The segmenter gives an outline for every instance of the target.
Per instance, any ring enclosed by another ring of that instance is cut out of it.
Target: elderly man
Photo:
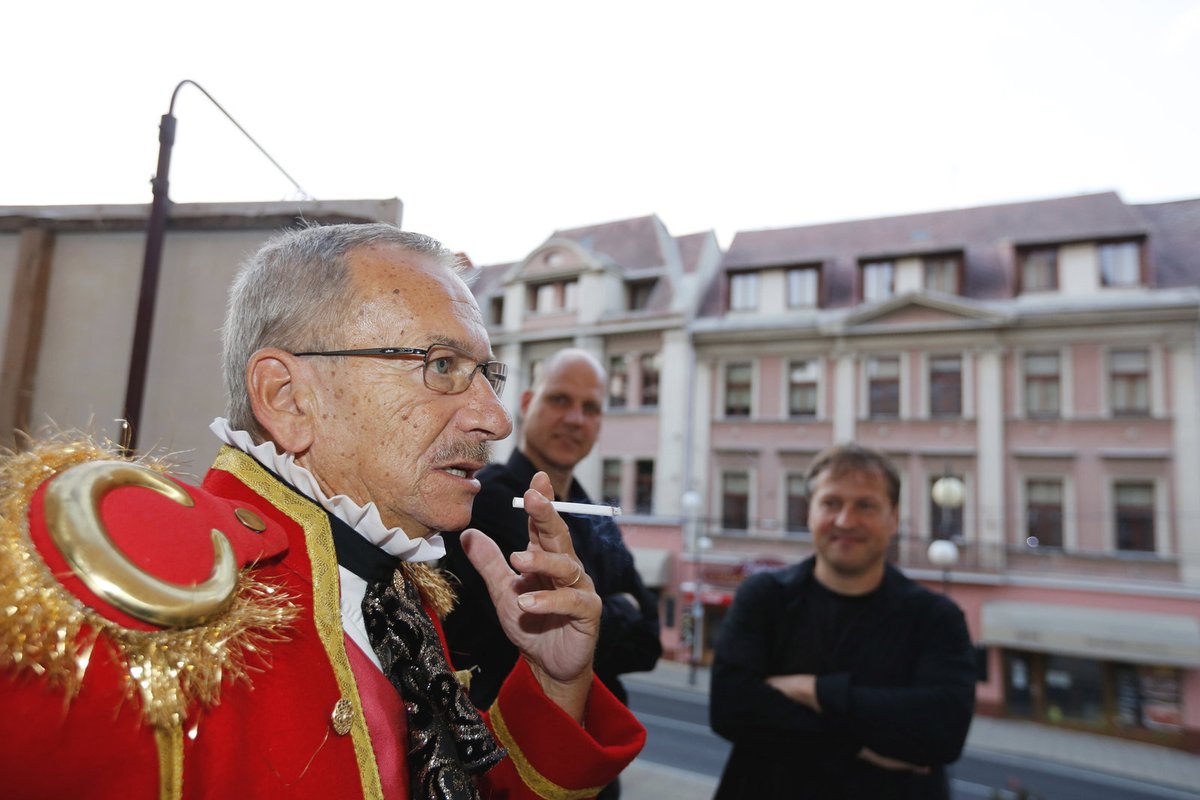
[[[513,508],[512,500],[539,470],[548,474],[556,499],[586,503],[592,502],[573,474],[576,466],[592,449],[600,432],[606,383],[605,372],[593,355],[581,349],[561,349],[543,363],[534,384],[521,395],[518,446],[505,464],[491,464],[480,472],[481,492],[474,504],[471,525],[487,533],[506,554],[522,549],[528,537],[529,518],[525,511]],[[612,517],[566,514],[566,520],[575,550],[604,604],[595,659],[595,674],[623,703],[627,699],[619,674],[653,669],[662,652],[656,598],[645,587]],[[478,707],[488,708],[520,655],[503,631],[483,580],[470,561],[458,536],[448,535],[444,568],[460,580],[458,605],[444,622],[448,644],[456,663],[473,669],[469,695]],[[620,796],[615,784],[600,795],[603,800]]]
[[[225,444],[200,488],[185,487],[151,466],[118,461],[89,444],[46,443],[0,465],[4,519],[0,603],[13,609],[0,624],[0,695],[7,713],[0,725],[0,758],[12,796],[231,797],[576,797],[597,793],[637,754],[645,735],[638,724],[593,676],[592,659],[602,606],[572,547],[567,527],[548,503],[553,490],[546,475],[535,475],[523,495],[532,520],[527,547],[506,562],[495,544],[478,532],[464,533],[463,546],[486,583],[499,619],[522,657],[485,720],[471,705],[447,662],[439,621],[453,598],[440,573],[425,564],[444,553],[437,531],[465,526],[490,441],[507,436],[512,425],[498,399],[507,370],[493,360],[479,309],[453,267],[454,257],[435,241],[385,225],[344,225],[285,232],[244,264],[233,286],[223,337],[229,410],[212,428]]]
[[[974,656],[963,614],[951,599],[918,586],[885,561],[888,545],[898,526],[899,475],[887,458],[875,451],[847,443],[819,453],[808,473],[809,521],[816,555],[793,567],[749,577],[739,589],[721,629],[712,674],[710,711],[713,730],[735,744],[716,793],[718,800],[737,798],[808,800],[935,800],[950,797],[944,766],[959,758],[974,710]]]

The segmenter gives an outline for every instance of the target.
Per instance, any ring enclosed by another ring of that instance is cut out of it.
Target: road
[[[1144,784],[1127,779],[1039,760],[969,749],[962,759],[950,769],[952,800],[995,800],[994,792],[1018,785],[1030,792],[1030,797],[1042,800],[1200,800],[1200,794]],[[708,725],[707,699],[704,695],[665,687],[638,685],[627,682],[631,707],[648,731],[647,743],[640,760],[713,777],[719,776],[729,751],[730,744],[713,734]]]

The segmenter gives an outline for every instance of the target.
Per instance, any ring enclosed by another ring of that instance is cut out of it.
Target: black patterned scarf
[[[409,749],[407,757],[410,779],[410,797],[432,800],[474,800],[479,797],[473,777],[487,771],[506,756],[447,664],[437,631],[422,606],[418,589],[397,570],[389,579],[370,581],[361,606],[369,640],[381,663],[383,671],[406,703]]]

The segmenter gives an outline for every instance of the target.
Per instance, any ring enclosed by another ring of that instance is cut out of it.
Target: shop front
[[[1002,710],[1005,715],[1194,750],[1199,744],[1187,719],[1198,715],[1188,706],[1187,682],[1200,664],[1200,622],[1195,617],[1022,602],[990,602],[982,605],[982,641],[999,651],[1003,674]]]

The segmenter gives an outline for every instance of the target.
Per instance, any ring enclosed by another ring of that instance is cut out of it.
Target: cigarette
[[[621,509],[614,506],[568,502],[552,501],[551,506],[559,512],[583,515],[610,516],[616,516],[621,514]],[[523,497],[514,497],[512,503],[514,508],[525,509]]]

